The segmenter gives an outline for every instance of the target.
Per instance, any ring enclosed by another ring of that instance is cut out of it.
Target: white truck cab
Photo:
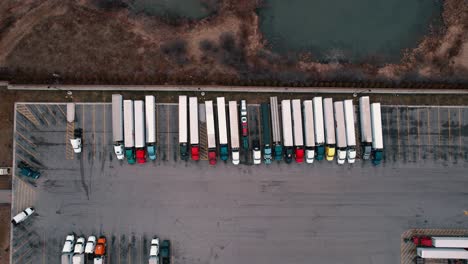
[[[114,151],[116,155],[118,160],[123,160],[124,158],[124,145],[120,143],[119,144],[115,144],[114,147]]]
[[[66,240],[63,247],[62,252],[63,253],[72,253],[74,248],[75,240],[75,236],[72,234],[66,236]]]
[[[76,242],[76,243],[74,247],[74,254],[80,254],[84,253],[85,242],[85,238],[83,237],[79,237]]]
[[[159,262],[159,238],[156,237],[151,240],[150,253],[149,260],[149,264],[158,264]]]
[[[240,162],[240,155],[238,150],[234,151],[232,151],[232,162],[234,165],[238,165]]]
[[[306,159],[306,163],[313,163],[313,162],[315,158],[315,151],[312,149],[306,149],[305,153]]]
[[[96,243],[96,237],[94,236],[89,236],[87,240],[87,242],[85,248],[85,253],[88,254],[93,254],[94,252],[95,247]]]
[[[338,149],[337,152],[337,163],[341,165],[345,163],[346,157],[347,150],[346,152],[346,150],[342,150]]]

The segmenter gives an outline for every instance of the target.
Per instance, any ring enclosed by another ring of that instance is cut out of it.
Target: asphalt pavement
[[[209,166],[206,160],[182,162],[178,156],[177,104],[157,105],[158,160],[141,165],[130,165],[116,159],[112,151],[111,104],[76,104],[76,122],[73,127],[65,123],[65,104],[17,104],[15,128],[15,162],[23,160],[42,170],[42,177],[35,182],[18,175],[13,177],[13,195],[12,212],[16,213],[28,206],[34,206],[38,212],[22,225],[12,229],[12,263],[59,263],[61,247],[67,234],[107,236],[109,243],[109,263],[147,263],[150,239],[155,236],[172,241],[174,264],[214,263],[269,263],[360,263],[398,263],[400,258],[400,235],[409,228],[468,228],[467,216],[463,213],[468,209],[466,193],[468,158],[468,107],[422,107],[382,106],[385,153],[382,166],[374,167],[370,162],[358,160],[354,165],[337,166],[336,162],[316,161],[313,165],[277,163],[255,166],[248,164],[237,166],[219,161],[215,167]],[[69,132],[78,127],[84,130],[83,153],[79,155],[70,153]],[[249,105],[250,138],[259,137],[261,131],[258,105]]]

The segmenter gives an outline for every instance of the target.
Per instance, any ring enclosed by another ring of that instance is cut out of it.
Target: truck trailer
[[[198,107],[198,101],[197,97],[190,97],[189,100],[189,111],[190,133],[190,142],[191,154],[192,160],[197,161],[199,160],[199,128]]]
[[[238,111],[237,102],[235,101],[229,101],[229,109],[230,133],[232,157],[232,163],[237,166],[240,162],[240,153],[239,130],[239,126]]]
[[[188,127],[187,110],[187,96],[183,95],[179,95],[179,109],[178,107],[179,114],[179,147],[180,155],[181,159],[185,161],[188,160],[188,130],[187,125]]]
[[[381,111],[381,107],[380,103],[372,103],[371,106],[371,115],[372,137],[372,161],[374,165],[379,165],[381,162],[383,158],[383,139],[382,130]]]
[[[304,144],[303,135],[302,114],[302,110],[301,103],[300,99],[294,99],[293,101],[292,99],[293,129],[294,135],[293,137],[295,153],[295,159],[297,163],[302,163],[304,159]]]
[[[241,100],[240,110],[241,124],[241,133],[243,145],[243,147],[247,152],[249,148],[249,142],[248,135],[249,137],[248,124],[247,109],[247,105],[246,100]]]
[[[118,94],[112,94],[112,122],[114,151],[116,156],[118,160],[124,159],[124,130],[123,107],[123,99],[122,95]]]
[[[334,110],[335,126],[337,149],[337,163],[340,164],[345,164],[347,150],[346,133],[344,113],[343,101],[337,101],[335,102],[334,103]]]
[[[293,133],[292,129],[293,125],[292,123],[291,108],[291,101],[289,100],[282,100],[281,104],[282,116],[283,139],[284,150],[284,154],[285,160],[287,163],[291,163],[293,154]]]
[[[156,110],[155,97],[152,95],[145,95],[145,107],[146,129],[146,148],[147,154],[150,160],[156,160],[157,156],[156,135],[156,119],[155,108]]]
[[[135,157],[135,144],[134,139],[135,135],[134,126],[134,108],[133,101],[131,100],[124,100],[124,137],[125,157],[127,160],[128,164],[134,164],[136,162]]]
[[[468,237],[432,237],[432,244],[434,247],[451,248],[468,248]]]
[[[324,128],[323,107],[323,103],[322,97],[314,97],[313,100],[313,104],[314,126],[315,137],[316,153],[316,159],[319,160],[323,160],[325,153],[325,139]]]
[[[205,112],[206,116],[207,134],[208,150],[208,154],[209,164],[211,165],[215,165],[217,161],[216,147],[216,135],[214,118],[213,107],[213,102],[211,101],[205,101]]]
[[[370,101],[368,96],[364,96],[359,98],[360,120],[361,134],[362,158],[365,160],[371,159],[370,158],[372,150],[372,140],[373,136],[372,135],[371,120],[370,105]]]
[[[354,110],[353,101],[351,100],[345,100],[344,103],[344,109],[345,119],[346,131],[347,153],[347,159],[348,163],[355,163],[356,153],[356,142],[355,129],[354,114]]]
[[[217,97],[217,106],[218,128],[218,132],[220,148],[220,156],[221,160],[226,161],[228,160],[229,156],[229,152],[228,143],[226,113],[225,98],[223,97]]]
[[[324,124],[325,126],[325,138],[326,146],[325,148],[326,158],[328,161],[332,161],[334,159],[335,153],[336,138],[335,133],[335,124],[332,98],[324,98],[323,101]]]
[[[134,105],[135,119],[134,117],[135,125],[135,141],[136,157],[137,163],[141,164],[146,162],[145,135],[145,124],[144,105],[144,101],[142,100],[136,100],[134,101]]]
[[[278,104],[277,97],[270,97],[270,101],[271,121],[271,125],[273,144],[273,155],[275,160],[281,160],[283,155],[283,148],[281,142],[280,117],[279,119]]]
[[[306,163],[313,163],[313,162],[315,158],[315,137],[314,120],[313,105],[312,100],[304,100],[303,103],[303,118],[305,130],[304,129],[305,145],[305,155]]]
[[[271,136],[271,131],[270,112],[269,105],[265,103],[261,103],[262,130],[263,150],[263,155],[265,164],[271,164],[272,160]]]
[[[418,247],[417,250],[417,255],[422,258],[439,259],[468,259],[468,250],[463,248],[434,248]]]

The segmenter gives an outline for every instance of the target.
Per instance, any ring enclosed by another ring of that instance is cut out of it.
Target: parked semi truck
[[[347,152],[347,159],[348,163],[355,163],[356,153],[356,140],[355,131],[354,110],[353,102],[350,98],[350,100],[345,100],[344,103],[345,124],[346,128],[346,132]]]
[[[188,158],[188,131],[187,124],[188,126],[187,114],[187,96],[183,95],[179,96],[179,109],[178,107],[179,115],[179,145],[180,155],[181,159],[186,161]]]
[[[125,157],[127,160],[128,164],[134,164],[136,162],[135,157],[135,144],[134,140],[135,135],[134,126],[134,105],[132,100],[124,100],[124,137]]]
[[[468,237],[432,237],[432,244],[434,247],[451,248],[464,248],[468,249]]]
[[[304,147],[303,132],[302,117],[302,113],[301,100],[297,99],[292,100],[293,131],[294,133],[293,140],[295,152],[295,159],[297,163],[302,163],[304,159]]]
[[[156,237],[151,240],[150,250],[150,254],[148,263],[151,264],[159,264],[160,255],[159,254],[159,238]]]
[[[289,100],[282,100],[281,104],[282,116],[283,139],[284,152],[284,156],[285,160],[287,163],[291,163],[293,154],[293,133],[292,129],[293,125],[292,123],[291,108],[291,101]]]
[[[314,127],[315,136],[316,154],[316,159],[319,160],[323,160],[325,153],[325,140],[324,127],[323,108],[322,97],[314,97],[313,100],[313,105]]]
[[[118,160],[122,160],[124,157],[124,130],[123,107],[123,99],[122,95],[118,94],[112,94],[112,122],[114,150],[116,156]]]
[[[373,136],[372,135],[371,120],[370,105],[370,101],[368,96],[364,96],[359,98],[360,119],[361,135],[362,157],[365,160],[371,159],[370,158],[372,150],[372,140]]]
[[[163,240],[162,244],[161,245],[161,249],[160,253],[162,262],[162,264],[170,264],[171,262],[171,248],[170,241],[168,240]]]
[[[228,140],[227,131],[226,110],[225,102],[225,98],[223,97],[217,97],[217,105],[218,127],[218,132],[220,148],[220,156],[221,160],[226,161],[228,160],[229,156]]]
[[[275,160],[281,160],[283,155],[283,148],[281,142],[280,121],[279,117],[278,106],[277,97],[270,97],[270,101],[271,121],[271,125],[273,144],[273,155]]]
[[[75,236],[72,234],[66,236],[65,242],[63,246],[61,257],[61,264],[71,264],[72,262],[72,258],[74,249],[75,241]]]
[[[372,160],[374,165],[379,165],[381,162],[383,158],[383,139],[382,130],[381,111],[381,107],[380,103],[372,103],[371,106],[371,115],[372,137]]]
[[[190,136],[190,142],[191,154],[192,160],[197,161],[199,160],[199,128],[198,107],[198,101],[197,97],[190,97],[189,100],[189,108]]]
[[[247,108],[247,105],[246,100],[241,100],[240,112],[241,122],[241,128],[242,144],[244,149],[247,150],[249,149],[249,142],[248,138],[249,134],[248,127]]]
[[[210,165],[215,165],[217,161],[216,146],[216,136],[214,119],[213,108],[213,102],[211,101],[205,101],[205,108],[206,120],[207,130],[208,152],[208,157]]]
[[[145,102],[146,134],[146,148],[147,154],[150,160],[156,160],[157,156],[156,135],[156,121],[155,108],[156,110],[155,97],[152,95],[146,95],[145,98]]]
[[[332,161],[334,159],[335,153],[336,138],[335,133],[335,125],[333,107],[333,103],[332,98],[324,98],[323,101],[324,124],[325,126],[325,141],[326,145],[325,150],[326,158],[328,161]]]
[[[136,100],[134,101],[135,123],[135,141],[136,157],[137,163],[141,164],[146,162],[145,135],[145,128],[144,105],[144,101],[142,100]]]
[[[338,101],[334,102],[334,107],[335,129],[337,148],[337,163],[340,164],[344,164],[346,159],[347,150],[346,133],[343,101]]]
[[[272,160],[271,136],[271,131],[270,112],[269,105],[265,103],[261,103],[262,128],[263,150],[263,155],[265,164],[271,164]]]
[[[240,162],[240,153],[239,128],[238,111],[237,102],[235,101],[229,101],[229,115],[230,127],[231,151],[232,163],[237,166]]]
[[[305,155],[306,163],[313,163],[313,162],[315,158],[315,131],[314,126],[313,105],[312,100],[304,100],[303,103],[303,118],[305,130],[304,129],[305,145]]]

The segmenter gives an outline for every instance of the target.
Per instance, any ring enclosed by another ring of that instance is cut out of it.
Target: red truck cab
[[[432,238],[428,236],[413,236],[412,238],[412,242],[417,246],[428,247],[432,247]]]
[[[295,159],[297,163],[302,163],[304,160],[304,149],[302,148],[296,148],[295,151]]]
[[[195,145],[191,147],[191,154],[192,160],[197,161],[199,160],[199,146],[197,145]]]
[[[137,149],[136,152],[136,157],[137,163],[142,164],[146,162],[146,151],[143,149]]]
[[[209,151],[208,154],[209,164],[211,165],[215,165],[217,163],[216,152],[214,151]]]

